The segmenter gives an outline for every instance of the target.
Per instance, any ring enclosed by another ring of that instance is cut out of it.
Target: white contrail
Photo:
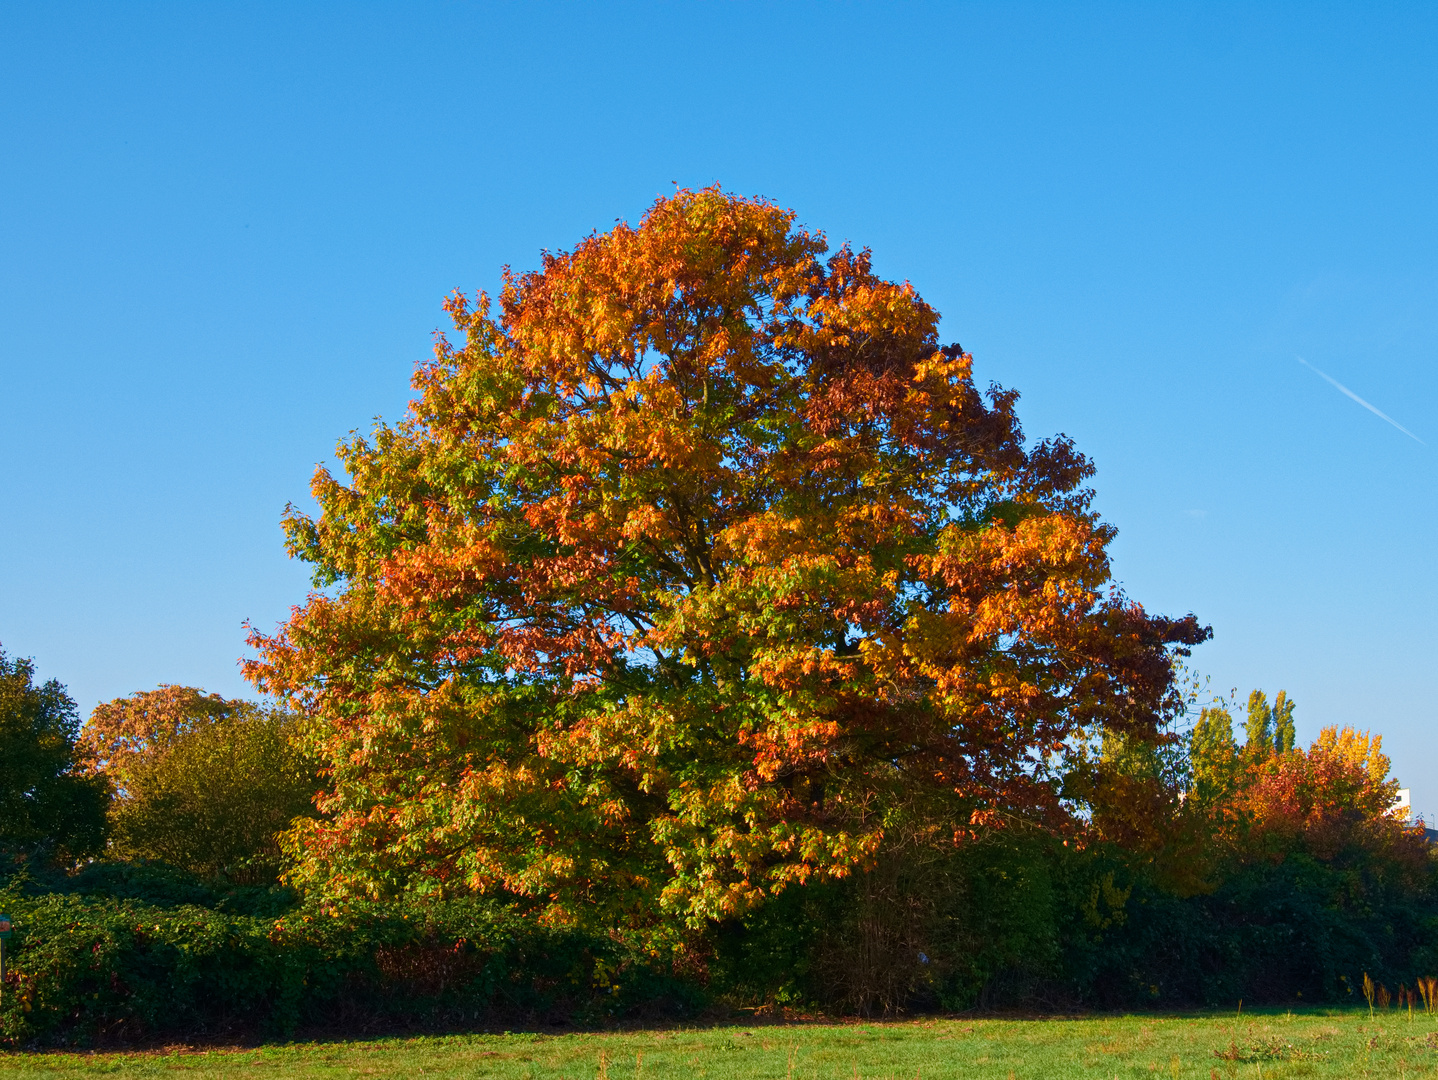
[[[1422,445],[1427,446],[1425,442],[1393,419],[1324,372],[1310,364],[1299,355],[1296,359],[1345,395]]]

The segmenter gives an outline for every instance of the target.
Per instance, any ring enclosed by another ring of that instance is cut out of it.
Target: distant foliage
[[[167,686],[98,706],[81,740],[91,768],[111,779],[117,794],[110,810],[112,837],[108,855],[111,859],[160,861],[207,878],[249,885],[274,882],[282,869],[278,835],[292,827],[294,820],[314,814],[313,798],[320,785],[313,763],[296,747],[296,719],[289,714],[219,697],[190,687]]]
[[[152,691],[143,691],[99,705],[93,710],[76,746],[87,769],[107,775],[121,792],[125,789],[131,770],[157,760],[178,740],[187,734],[214,722],[243,714],[248,704],[238,701],[231,701],[196,688],[166,684]]]
[[[1230,714],[1222,706],[1204,709],[1189,738],[1194,777],[1193,804],[1187,811],[1200,817],[1213,836],[1215,848],[1238,858],[1255,858],[1267,851],[1276,856],[1301,849],[1330,860],[1348,849],[1410,850],[1417,859],[1425,849],[1420,830],[1411,829],[1394,813],[1399,783],[1389,775],[1390,761],[1382,752],[1382,736],[1345,727],[1326,727],[1307,750],[1294,747],[1294,703],[1281,690],[1271,710],[1264,694],[1256,689],[1249,697],[1248,743],[1239,748],[1232,739]]]
[[[0,650],[0,858],[66,865],[98,851],[104,843],[107,786],[103,779],[84,774],[77,764],[75,741],[80,726],[76,706],[59,682],[52,680],[36,686],[32,661],[9,658]]]
[[[1389,761],[1381,751],[1381,736],[1332,727],[1325,729],[1308,751],[1292,751],[1250,764],[1232,798],[1245,843],[1287,852],[1299,847],[1323,858],[1335,858],[1350,847],[1412,847],[1416,859],[1422,852],[1421,830],[1413,830],[1392,813],[1399,783],[1388,776]]]
[[[259,714],[225,719],[187,733],[154,761],[130,768],[126,795],[113,806],[112,857],[124,859],[152,859],[239,884],[255,884],[276,880],[282,867],[278,835],[315,812],[312,800],[319,783],[310,764],[292,744],[289,720],[283,716]]]

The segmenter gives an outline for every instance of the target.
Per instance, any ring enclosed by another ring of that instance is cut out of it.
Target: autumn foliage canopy
[[[636,228],[623,223],[504,281],[500,298],[447,301],[462,344],[444,341],[418,370],[410,416],[340,445],[347,479],[316,473],[317,518],[287,514],[290,551],[313,564],[317,589],[272,636],[254,632],[249,677],[301,707],[328,779],[319,819],[302,822],[289,837],[297,882],[331,897],[479,891],[513,898],[547,920],[692,926],[745,912],[792,884],[853,874],[901,839],[949,846],[1009,821],[1064,823],[1063,779],[1076,746],[1100,727],[1144,740],[1173,705],[1172,653],[1207,636],[1195,620],[1153,617],[1113,589],[1106,549],[1113,533],[1091,510],[1090,465],[1064,437],[1026,443],[1010,390],[976,388],[971,355],[938,339],[938,314],[908,285],[876,276],[867,252],[829,246],[785,209],[711,189],[657,200]]]

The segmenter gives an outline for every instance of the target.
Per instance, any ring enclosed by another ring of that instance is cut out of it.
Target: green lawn
[[[247,1077],[606,1078],[775,1078],[845,1080],[855,1078],[1112,1078],[1387,1077],[1438,1076],[1438,1017],[1391,1012],[1370,1020],[1368,1012],[1311,1010],[1295,1013],[1093,1016],[1068,1019],[926,1019],[896,1022],[739,1025],[616,1033],[483,1035],[348,1042],[313,1042],[240,1049],[92,1054],[14,1053],[0,1056],[0,1075],[51,1078],[108,1075],[131,1077]]]

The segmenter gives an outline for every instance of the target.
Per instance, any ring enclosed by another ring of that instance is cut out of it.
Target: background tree
[[[1389,759],[1381,752],[1382,737],[1348,728],[1326,727],[1307,750],[1294,746],[1294,703],[1280,690],[1271,709],[1263,692],[1256,690],[1249,695],[1248,726],[1249,746],[1240,754],[1233,743],[1230,714],[1222,707],[1204,708],[1189,740],[1195,799],[1211,817],[1217,843],[1244,858],[1303,851],[1331,861],[1344,849],[1366,848],[1383,853],[1406,843],[1403,823],[1392,814],[1399,782],[1389,776]]]
[[[220,696],[192,687],[165,684],[152,691],[142,691],[98,705],[92,712],[77,742],[77,751],[88,770],[106,773],[122,792],[132,769],[157,760],[181,737],[218,720],[245,715],[252,707],[241,701],[229,701]]]
[[[1272,711],[1264,691],[1254,689],[1249,695],[1245,728],[1245,743],[1251,754],[1265,755],[1272,753],[1274,742]]]
[[[1274,735],[1274,745],[1277,753],[1281,754],[1293,751],[1296,745],[1296,729],[1293,717],[1294,703],[1287,698],[1286,691],[1281,690],[1276,696],[1273,709]]]
[[[10,659],[0,650],[0,850],[13,858],[35,858],[64,864],[98,851],[104,841],[107,786],[101,778],[86,775],[77,768],[74,742],[80,725],[75,703],[56,679],[35,686],[33,661],[25,659]]]
[[[1090,465],[1065,438],[1026,443],[1008,390],[975,388],[970,355],[937,339],[938,314],[909,286],[875,276],[868,256],[795,226],[792,212],[711,189],[658,200],[637,228],[624,224],[505,282],[497,320],[486,297],[448,302],[463,345],[440,340],[434,360],[418,369],[410,418],[339,446],[348,482],[316,473],[319,519],[288,513],[289,550],[314,564],[318,592],[273,636],[254,633],[250,678],[305,709],[332,785],[320,803],[329,814],[292,835],[296,879],[329,894],[475,890],[510,894],[555,919],[647,924],[661,913],[691,926],[739,914],[789,886],[866,868],[898,834],[948,846],[1006,819],[1066,820],[1060,787],[1076,734],[1098,728],[1150,740],[1173,703],[1171,653],[1207,636],[1194,619],[1154,618],[1113,589],[1106,548],[1114,532],[1091,510]]]
[[[295,818],[314,813],[312,799],[318,785],[313,766],[296,745],[294,716],[188,687],[165,686],[97,706],[82,739],[91,766],[111,778],[118,793],[110,812],[112,838],[108,854],[119,860],[157,860],[209,879],[238,884],[261,884],[274,881],[280,871],[279,833],[290,828]]]
[[[1203,804],[1211,804],[1222,797],[1230,790],[1236,774],[1238,756],[1230,712],[1222,706],[1211,706],[1202,709],[1190,737],[1190,756],[1195,795]]]

